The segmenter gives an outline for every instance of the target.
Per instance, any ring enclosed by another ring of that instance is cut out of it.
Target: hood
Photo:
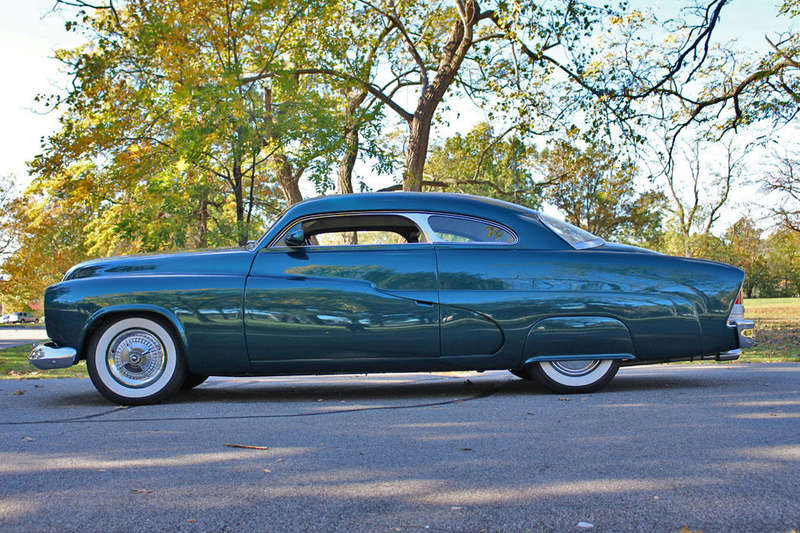
[[[249,269],[253,254],[252,250],[245,248],[227,248],[222,249],[169,253],[122,256],[90,260],[78,264],[69,269],[65,275],[63,281],[103,276],[166,275],[185,274],[230,275],[245,275]]]

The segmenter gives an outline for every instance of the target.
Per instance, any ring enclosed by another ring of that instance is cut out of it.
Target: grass
[[[771,299],[745,299],[744,304],[746,318],[754,320],[756,328],[756,346],[744,351],[740,361],[763,362],[800,362],[800,298],[775,298]]]
[[[48,378],[71,377],[88,377],[84,360],[77,365],[63,369],[41,371],[31,365],[27,358],[33,345],[27,344],[0,350],[0,379],[31,379]]]
[[[744,351],[739,361],[748,362],[800,362],[800,298],[777,298],[773,299],[749,299],[744,301],[746,317],[755,321],[757,346]],[[32,346],[28,344],[0,350],[0,379],[72,377],[88,377],[85,362],[65,369],[40,371],[28,363],[27,357]]]

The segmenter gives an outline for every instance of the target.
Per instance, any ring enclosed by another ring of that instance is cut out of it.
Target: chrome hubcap
[[[151,332],[141,329],[130,329],[119,334],[111,341],[107,352],[106,363],[110,373],[116,381],[128,387],[140,388],[150,385],[159,379],[163,373],[166,366],[166,352],[160,340]]]
[[[601,362],[598,360],[570,360],[566,361],[552,361],[551,364],[558,372],[568,376],[582,376],[590,373],[598,367]]]

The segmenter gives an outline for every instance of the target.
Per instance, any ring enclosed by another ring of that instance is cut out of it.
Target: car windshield
[[[601,238],[571,224],[553,217],[540,213],[539,218],[545,225],[575,248],[582,249],[594,247],[602,245],[605,241]]]

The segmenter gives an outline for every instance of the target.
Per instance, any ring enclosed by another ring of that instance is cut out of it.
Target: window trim
[[[503,224],[479,217],[457,214],[434,212],[426,212],[425,216],[426,230],[430,232],[434,237],[428,239],[434,244],[452,246],[458,245],[465,246],[512,246],[518,244],[519,239],[516,233],[508,227]],[[450,241],[439,238],[428,222],[428,218],[432,216],[441,216],[460,219],[487,224],[498,227],[513,237],[513,242],[472,241]]]
[[[296,218],[286,224],[271,241],[259,249],[286,249],[292,247],[277,244],[291,228],[297,224],[310,219],[329,217],[366,215],[385,215],[402,216],[415,224],[425,235],[427,242],[384,245],[362,244],[334,246],[320,245],[309,245],[307,247],[322,248],[393,246],[422,245],[471,246],[512,246],[519,243],[519,239],[516,233],[506,225],[479,217],[445,212],[431,211],[382,211],[349,211],[312,214]],[[467,220],[493,225],[505,231],[513,237],[513,242],[486,242],[478,241],[464,242],[448,241],[439,238],[428,222],[429,216],[442,216]]]
[[[407,219],[416,225],[420,231],[424,233],[428,242],[409,243],[401,244],[364,244],[340,245],[308,245],[305,247],[322,248],[343,248],[385,246],[429,245],[432,244],[429,239],[425,227],[421,227],[418,221],[407,215],[409,213],[388,211],[348,211],[344,212],[321,213],[302,216],[287,223],[279,233],[265,246],[260,249],[283,249],[292,248],[287,246],[278,244],[288,231],[296,225],[310,219],[352,216],[387,215],[396,216],[401,216]]]

